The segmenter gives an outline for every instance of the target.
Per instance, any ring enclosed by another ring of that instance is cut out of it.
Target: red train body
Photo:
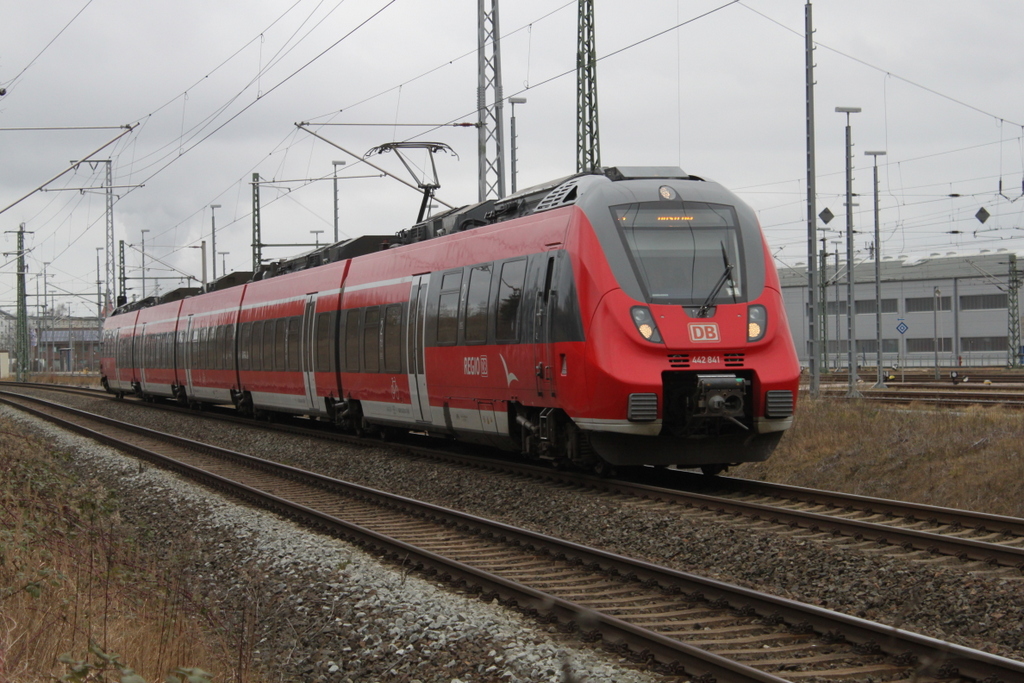
[[[359,432],[406,430],[484,443],[586,468],[638,465],[699,466],[712,473],[729,464],[766,459],[792,421],[800,369],[786,321],[777,276],[754,213],[725,188],[673,169],[647,168],[580,175],[496,202],[492,201],[447,212],[392,238],[363,237],[277,264],[238,285],[224,278],[203,293],[183,292],[122,307],[106,320],[102,372],[107,391],[171,398],[187,404],[228,403],[249,414],[272,411],[313,416]]]

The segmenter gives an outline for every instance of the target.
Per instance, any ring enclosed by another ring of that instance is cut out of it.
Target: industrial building
[[[942,367],[973,366],[1003,366],[1022,362],[1019,297],[1020,277],[1015,253],[1003,249],[970,253],[933,253],[923,257],[884,257],[880,265],[881,319],[883,367],[932,367],[937,363]],[[827,263],[820,274],[819,302],[824,302],[823,369],[846,369],[848,362],[848,301],[845,263]],[[855,355],[858,367],[877,366],[875,270],[874,259],[858,260],[854,268],[854,323]],[[807,368],[810,351],[809,334],[808,279],[806,265],[801,262],[794,267],[780,267],[779,274],[789,323],[802,365]]]
[[[102,321],[95,316],[28,316],[29,347],[29,372],[99,372],[99,344]],[[16,316],[0,308],[0,353],[7,352],[12,373],[17,355],[16,328]]]

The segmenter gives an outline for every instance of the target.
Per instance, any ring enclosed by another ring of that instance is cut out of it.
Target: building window
[[[876,299],[868,299],[866,300],[859,300],[855,301],[855,314],[876,314]],[[881,299],[881,313],[897,313],[897,299]]]
[[[840,300],[839,302],[833,301],[828,301],[826,304],[826,315],[835,315],[838,307],[839,315],[846,315],[847,311],[847,300]]]
[[[931,337],[925,338],[908,338],[906,341],[908,353],[935,353],[935,340]],[[952,338],[945,337],[939,339],[939,352],[952,352]]]
[[[905,308],[907,313],[920,312],[932,312],[934,309],[935,296],[928,296],[926,297],[909,297],[905,299]],[[939,296],[939,311],[951,311],[951,296]]]
[[[1004,336],[994,336],[992,337],[962,337],[961,342],[962,352],[1006,352],[1008,349],[1008,337]]]
[[[960,305],[960,309],[964,311],[971,310],[990,310],[1007,309],[1008,305],[1008,296],[1004,293],[996,293],[998,294],[965,295],[959,297]]]

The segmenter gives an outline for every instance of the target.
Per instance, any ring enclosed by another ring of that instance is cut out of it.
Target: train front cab
[[[712,472],[728,464],[766,459],[792,421],[800,369],[785,318],[777,276],[753,211],[719,185],[697,180],[666,180],[663,185],[627,181],[607,183],[578,202],[587,216],[578,233],[581,308],[593,312],[587,332],[587,400],[570,413],[596,453],[613,465],[655,464],[704,467]]]

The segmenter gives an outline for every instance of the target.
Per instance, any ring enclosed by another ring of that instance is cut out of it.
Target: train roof
[[[331,244],[291,257],[267,263],[256,271],[231,273],[200,288],[181,288],[160,296],[154,296],[120,306],[113,313],[117,315],[201,294],[308,269],[388,249],[393,246],[411,244],[446,235],[572,205],[591,187],[610,182],[651,179],[701,181],[705,180],[687,173],[677,166],[617,166],[567,176],[527,188],[509,196],[455,208],[433,216],[393,235],[367,235]]]

